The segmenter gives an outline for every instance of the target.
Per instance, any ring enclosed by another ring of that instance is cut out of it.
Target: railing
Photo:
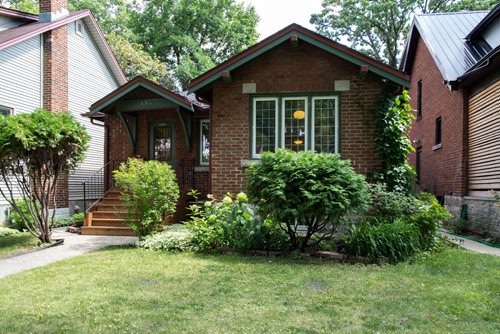
[[[120,162],[115,160],[111,160],[105,165],[82,183],[84,196],[84,212],[86,212],[94,206],[98,202],[103,199],[108,192],[114,187],[114,179],[112,173],[120,164]]]

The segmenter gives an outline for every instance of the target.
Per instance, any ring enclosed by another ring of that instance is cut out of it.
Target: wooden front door
[[[173,122],[157,121],[153,121],[149,123],[149,160],[156,160],[169,163],[170,164],[174,164],[175,156],[175,126]]]

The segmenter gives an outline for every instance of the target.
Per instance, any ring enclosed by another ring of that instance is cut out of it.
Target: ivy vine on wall
[[[409,165],[407,157],[414,149],[408,135],[412,122],[415,118],[413,111],[409,103],[410,99],[408,91],[404,89],[398,96],[394,93],[398,89],[393,85],[387,84],[380,100],[375,114],[377,131],[375,142],[377,153],[382,159],[383,163],[383,168],[381,172],[375,174],[375,178],[379,181],[387,184],[389,190],[399,191],[407,193],[411,191],[412,183],[416,173],[413,167]]]

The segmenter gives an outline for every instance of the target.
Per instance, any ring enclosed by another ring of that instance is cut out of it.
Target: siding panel
[[[0,51],[0,105],[13,108],[15,114],[22,113],[29,113],[42,106],[42,101],[41,92],[42,88],[41,75],[41,54],[42,50],[40,36],[37,36]],[[0,195],[0,205],[6,205],[7,203]],[[0,187],[5,190],[5,185],[0,182]]]
[[[474,192],[475,195],[482,193],[486,194],[491,190],[500,190],[500,93],[500,79],[487,88],[473,96],[469,100],[469,186],[469,190]]]
[[[68,25],[68,50],[69,72],[68,85],[69,109],[76,119],[86,127],[91,139],[85,160],[75,171],[69,178],[69,200],[77,200],[83,198],[83,189],[81,184],[85,179],[103,166],[104,156],[104,128],[91,124],[89,119],[81,116],[81,114],[88,112],[90,105],[105,96],[118,87],[116,82],[89,34],[85,28],[82,37],[75,32],[76,23],[72,23]]]

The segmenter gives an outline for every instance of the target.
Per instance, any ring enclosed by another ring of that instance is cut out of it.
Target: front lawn
[[[38,248],[39,240],[27,232],[22,232],[22,233],[4,236],[0,236],[0,259],[28,252]]]
[[[316,333],[349,332],[477,333],[494,333],[500,331],[500,258],[456,249],[447,250],[411,264],[405,263],[394,266],[358,265],[340,264],[318,260],[297,260],[229,255],[172,254],[127,248],[112,248],[6,278],[0,281],[0,326],[2,333],[34,332],[39,333],[70,332],[75,333],[120,332],[146,333],[153,332],[176,333]]]

